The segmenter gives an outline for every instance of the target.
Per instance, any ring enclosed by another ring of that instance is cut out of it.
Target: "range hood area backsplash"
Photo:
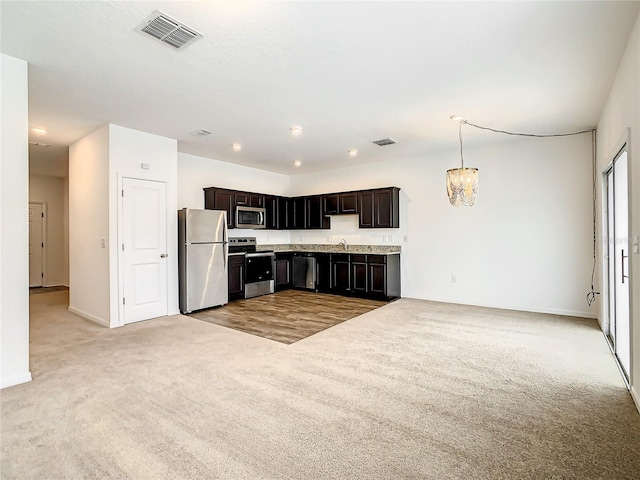
[[[346,241],[348,246],[358,245],[363,246],[378,246],[395,247],[399,251],[401,245],[405,244],[406,235],[402,226],[398,229],[358,229],[358,215],[344,215],[340,216],[332,216],[331,230],[310,230],[306,231],[300,230],[283,231],[271,230],[229,230],[229,237],[249,236],[256,237],[258,245],[267,245],[271,246],[286,244],[321,245],[338,245],[342,240]]]

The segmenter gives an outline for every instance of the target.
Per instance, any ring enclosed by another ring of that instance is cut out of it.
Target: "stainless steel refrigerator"
[[[204,210],[184,208],[178,211],[179,269],[179,304],[181,313],[189,313],[193,311],[228,303],[228,257],[226,212],[215,210]]]

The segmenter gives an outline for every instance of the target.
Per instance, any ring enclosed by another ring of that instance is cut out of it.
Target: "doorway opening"
[[[631,357],[630,315],[629,266],[629,242],[628,161],[627,146],[626,142],[618,151],[609,167],[604,171],[606,246],[605,254],[606,264],[606,274],[605,281],[607,294],[605,307],[608,320],[606,324],[605,332],[628,387],[629,381]]]
[[[29,243],[28,247],[29,263],[29,288],[42,287],[46,284],[44,267],[45,263],[45,251],[46,213],[46,204],[39,202],[29,202]]]

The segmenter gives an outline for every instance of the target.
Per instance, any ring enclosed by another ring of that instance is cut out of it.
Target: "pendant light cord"
[[[462,123],[468,123],[464,121],[460,121],[459,124],[459,134],[460,148],[461,164],[461,168],[464,169],[463,149],[462,129]]]
[[[595,129],[586,129],[581,131],[565,133],[555,134],[539,134],[525,133],[511,132],[478,125],[471,123],[466,120],[463,120],[459,123],[464,123],[468,125],[479,129],[491,131],[496,133],[500,133],[508,135],[516,136],[533,137],[539,138],[560,137],[571,136],[594,132],[595,132]]]
[[[593,222],[593,263],[591,279],[591,289],[586,298],[588,306],[590,306],[596,301],[596,295],[600,295],[600,292],[596,292],[594,286],[594,279],[597,261],[596,238],[596,192],[597,194],[596,185],[596,132],[594,129],[592,132],[592,188],[593,210],[592,214]]]
[[[461,159],[462,157],[462,135],[461,128],[463,123],[470,126],[483,130],[515,136],[542,138],[571,136],[591,133],[592,137],[592,205],[593,209],[592,213],[593,241],[593,262],[591,278],[591,289],[586,297],[588,306],[591,306],[595,302],[596,296],[601,294],[594,289],[594,280],[597,261],[597,257],[596,240],[597,236],[596,229],[596,215],[597,211],[596,200],[597,191],[596,182],[596,129],[587,129],[574,132],[555,134],[538,134],[511,132],[478,125],[469,122],[464,119],[460,121],[459,132],[461,151]]]

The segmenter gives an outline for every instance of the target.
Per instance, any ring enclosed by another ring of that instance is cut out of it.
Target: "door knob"
[[[161,258],[165,258],[168,257],[168,254],[164,253],[160,255]]]

